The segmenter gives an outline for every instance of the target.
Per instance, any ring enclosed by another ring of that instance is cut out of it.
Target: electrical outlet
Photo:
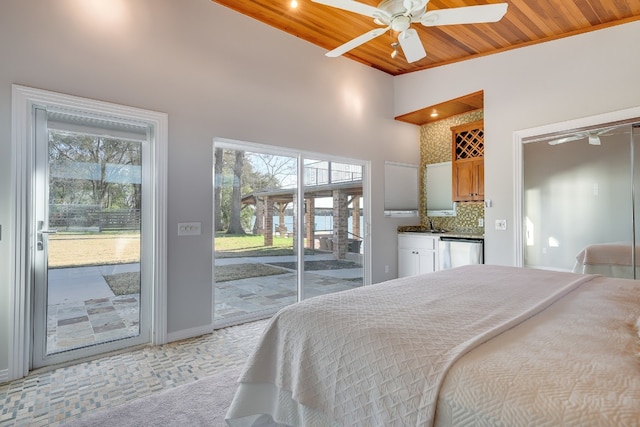
[[[478,227],[484,227],[484,218],[479,218],[478,221]]]
[[[178,236],[197,235],[201,234],[201,222],[191,222],[189,223],[178,223]]]
[[[495,229],[498,230],[507,230],[507,220],[505,219],[497,219],[499,220],[495,220]]]
[[[384,268],[385,273],[389,273],[389,265],[385,265]]]

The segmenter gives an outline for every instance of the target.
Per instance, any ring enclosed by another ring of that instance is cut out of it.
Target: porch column
[[[305,247],[312,249],[315,249],[315,198],[311,197],[305,200],[305,233],[306,243]]]
[[[273,246],[273,218],[274,202],[270,197],[266,196],[265,198],[264,217],[263,226],[264,224],[264,246]]]
[[[362,237],[360,230],[360,196],[354,196],[352,199],[352,222],[353,234],[354,234],[353,238],[358,239]]]
[[[349,212],[348,207],[347,194],[340,190],[333,190],[333,254],[335,259],[345,259],[348,247],[348,217]]]
[[[264,200],[260,197],[256,197],[256,210],[255,214],[256,218],[255,223],[253,229],[253,235],[264,235],[265,230],[264,221]]]

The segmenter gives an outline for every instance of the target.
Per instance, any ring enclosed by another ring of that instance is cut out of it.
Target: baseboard
[[[8,369],[3,369],[5,370],[0,370],[0,384],[4,383],[9,381],[9,373]]]
[[[167,335],[167,342],[172,342],[182,340],[199,336],[207,334],[211,334],[213,331],[213,325],[207,325],[183,330],[169,333]]]

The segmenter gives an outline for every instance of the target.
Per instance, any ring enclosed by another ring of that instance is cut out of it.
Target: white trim
[[[371,229],[372,203],[371,190],[371,161],[364,161],[363,166],[363,190],[364,204],[363,206],[365,210],[363,234],[363,243],[366,249],[364,254],[363,277],[363,286],[371,285],[372,267],[372,258]]]
[[[15,84],[12,88],[12,178],[13,195],[10,223],[9,244],[14,249],[11,256],[11,265],[9,296],[9,322],[8,339],[10,351],[8,355],[8,376],[10,380],[25,376],[28,372],[29,367],[28,360],[28,340],[30,328],[30,324],[25,301],[29,300],[28,295],[25,257],[17,254],[27,254],[28,238],[24,231],[28,229],[27,210],[27,178],[25,173],[29,157],[28,143],[31,139],[31,128],[28,123],[30,115],[26,92],[21,92]]]
[[[167,250],[168,237],[167,233],[168,181],[168,115],[164,113],[156,113],[157,117],[153,124],[153,128],[155,131],[152,157],[154,161],[155,172],[154,191],[155,217],[153,234],[154,238],[153,265],[154,282],[153,303],[151,325],[151,343],[159,346],[168,342],[167,333]]]
[[[523,188],[523,145],[530,142],[537,137],[560,132],[564,132],[575,129],[585,128],[633,119],[640,117],[640,107],[634,107],[632,108],[576,119],[544,125],[537,127],[515,131],[513,134],[514,142],[514,167],[513,171],[514,189],[514,234],[516,258],[516,266],[520,267],[524,267],[523,226],[523,205],[524,201]]]
[[[30,197],[28,172],[32,161],[32,110],[35,105],[77,110],[120,118],[131,118],[150,125],[154,130],[152,149],[152,175],[155,180],[152,196],[155,214],[153,221],[153,262],[154,294],[151,311],[151,342],[156,345],[165,343],[167,338],[166,265],[167,168],[168,116],[162,113],[66,95],[18,85],[12,85],[12,187],[14,191],[11,208],[9,244],[14,248],[11,257],[11,286],[9,290],[9,330],[8,379],[12,380],[25,376],[29,369],[31,322],[29,265],[27,256],[30,244],[28,210]]]
[[[514,233],[515,261],[516,267],[523,267],[524,263],[523,232],[523,205],[524,201],[523,192],[523,147],[522,137],[519,132],[514,132],[514,168],[513,172],[514,192]]]
[[[297,190],[295,194],[295,215],[297,235],[294,239],[297,245],[295,249],[297,266],[303,266],[303,268],[296,268],[297,301],[305,300],[304,273],[304,259],[305,254],[304,239],[306,235],[305,228],[305,222],[306,216],[305,212],[304,189],[304,156],[300,153],[296,156],[297,168],[296,172],[297,176]],[[303,189],[302,192],[298,190]]]
[[[167,334],[167,342],[172,342],[200,336],[213,333],[214,328],[212,323],[208,325],[196,327],[173,332]]]

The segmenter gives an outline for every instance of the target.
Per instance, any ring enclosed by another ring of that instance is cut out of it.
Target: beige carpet
[[[226,426],[224,419],[237,387],[236,381],[240,374],[242,368],[234,368],[228,371],[152,395],[135,400],[116,407],[90,413],[66,425],[73,427],[117,427],[152,426],[156,427],[171,426]]]

